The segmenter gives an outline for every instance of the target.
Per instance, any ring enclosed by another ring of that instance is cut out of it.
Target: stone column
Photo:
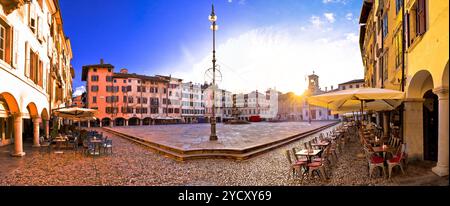
[[[99,127],[102,127],[102,121],[100,119],[99,123]]]
[[[114,126],[114,122],[115,122],[112,118],[110,121],[110,127],[113,128]]]
[[[33,147],[40,147],[39,134],[39,124],[41,120],[40,118],[35,118],[32,120],[33,124]]]
[[[440,176],[445,176],[449,175],[449,116],[448,91],[448,87],[439,87],[441,88],[436,88],[432,91],[439,97],[439,109],[438,114],[439,112],[438,129],[438,159],[437,166],[432,169],[433,172]]]
[[[414,160],[423,160],[424,156],[423,152],[424,148],[423,137],[423,99],[410,99],[405,100],[404,104],[404,108],[403,115],[404,113],[403,124],[403,134],[404,140],[407,145],[407,150],[409,159]]]
[[[90,128],[90,120],[88,120],[87,123],[87,127]]]
[[[23,152],[22,130],[22,126],[23,126],[21,114],[14,114],[14,151],[12,155],[12,156],[17,157],[21,157],[25,155],[25,152]]]
[[[141,119],[139,119],[139,125],[142,126],[143,124],[143,120]]]
[[[388,137],[389,135],[389,114],[388,112],[384,112],[383,115],[383,129],[384,137]]]
[[[128,126],[128,121],[129,120],[125,119],[124,124],[124,126]]]

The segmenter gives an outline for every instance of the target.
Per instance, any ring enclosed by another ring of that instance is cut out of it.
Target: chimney
[[[325,87],[325,92],[327,92],[327,87]]]
[[[333,85],[331,85],[331,90],[333,90]]]
[[[102,57],[100,60],[100,64],[104,64],[104,61]]]

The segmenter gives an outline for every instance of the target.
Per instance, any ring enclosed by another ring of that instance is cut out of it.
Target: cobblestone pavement
[[[27,155],[21,158],[15,158],[9,157],[8,152],[13,147],[4,147],[0,148],[1,167],[0,172],[0,185],[270,185],[390,185],[448,185],[448,177],[444,178],[438,177],[429,171],[433,163],[413,163],[408,167],[406,176],[397,171],[395,171],[391,180],[380,177],[369,178],[365,160],[356,158],[356,154],[361,152],[356,142],[347,144],[343,153],[339,155],[339,161],[328,170],[329,180],[323,181],[317,178],[307,179],[301,183],[298,179],[288,179],[288,165],[283,152],[295,146],[301,146],[309,137],[263,154],[245,161],[239,161],[220,159],[194,160],[185,162],[179,162],[155,153],[145,147],[106,133],[113,141],[114,147],[114,154],[97,157],[87,157],[79,153],[67,150],[62,154],[39,152],[39,149],[31,148],[30,143],[25,144]]]

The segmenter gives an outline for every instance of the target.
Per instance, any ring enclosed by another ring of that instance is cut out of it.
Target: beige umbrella
[[[339,111],[352,111],[356,108],[361,106],[361,102],[365,101],[367,104],[367,109],[380,111],[385,110],[391,110],[396,108],[401,102],[404,97],[404,92],[394,90],[375,88],[360,88],[356,89],[342,90],[336,92],[332,92],[319,95],[313,96],[307,98],[308,103],[313,105],[320,106],[325,108],[327,107],[332,110]]]
[[[404,98],[405,94],[402,92],[394,90],[377,88],[359,88],[357,89],[341,90],[336,92],[332,92],[319,95],[313,96],[307,98],[308,103],[314,105],[328,108],[334,111],[342,112],[346,112],[357,111],[359,106],[362,115],[365,108],[366,110],[383,111],[392,110],[399,106]]]
[[[93,109],[81,108],[74,107],[72,108],[62,108],[55,111],[55,115],[59,117],[68,119],[81,121],[91,119],[96,115],[98,111]]]
[[[64,108],[58,109],[54,112],[57,117],[59,117],[72,120],[75,121],[81,122],[82,121],[96,120],[95,116],[98,112],[98,110],[83,108],[74,107],[72,108]],[[81,124],[79,124],[79,127],[81,127]]]

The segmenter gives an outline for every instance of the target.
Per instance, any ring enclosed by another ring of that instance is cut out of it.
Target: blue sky
[[[207,18],[211,9],[211,3],[215,4],[219,28],[217,35],[217,56],[223,78],[220,87],[236,92],[244,92],[256,89],[275,88],[283,92],[292,91],[300,93],[306,88],[305,76],[314,70],[319,75],[322,88],[356,78],[362,78],[363,72],[357,40],[358,32],[358,20],[361,4],[360,0],[126,0],[60,0],[65,32],[71,40],[74,57],[72,61],[77,76],[74,82],[74,88],[85,85],[81,80],[81,66],[98,63],[100,58],[114,65],[117,69],[128,68],[130,72],[151,75],[159,74],[176,76],[187,80],[201,83],[205,81],[204,72],[210,66],[212,33],[209,29],[210,24]]]

